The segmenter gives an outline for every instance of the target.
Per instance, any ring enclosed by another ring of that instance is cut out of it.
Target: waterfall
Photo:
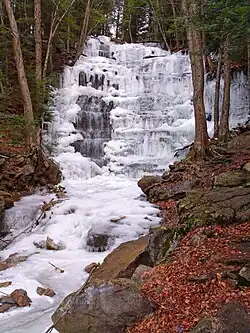
[[[51,315],[66,295],[77,290],[86,280],[88,275],[83,268],[92,262],[101,262],[109,252],[123,242],[134,239],[146,234],[149,228],[158,224],[161,220],[158,209],[145,200],[137,184],[138,177],[144,173],[161,173],[174,158],[174,150],[192,142],[194,135],[194,120],[192,100],[192,88],[190,64],[188,55],[180,53],[172,55],[154,45],[129,44],[117,45],[105,37],[89,38],[84,54],[73,67],[66,67],[62,76],[61,88],[53,92],[53,122],[45,125],[46,132],[44,136],[45,143],[51,150],[62,171],[63,176],[62,185],[66,188],[67,196],[59,200],[38,226],[34,226],[31,233],[22,233],[23,228],[39,216],[39,207],[44,201],[49,202],[54,193],[39,194],[21,199],[14,207],[5,213],[14,234],[21,234],[8,248],[1,253],[3,259],[16,252],[28,256],[28,260],[2,272],[2,281],[12,281],[11,285],[2,289],[9,295],[14,289],[24,288],[32,300],[31,308],[19,308],[2,315],[0,319],[1,332],[16,333],[31,333],[44,332],[51,324]],[[233,79],[231,95],[231,115],[235,122],[240,121],[248,114],[245,106],[246,90],[246,79],[243,73],[237,73]],[[33,244],[45,240],[47,236],[57,241],[63,242],[65,249],[61,251],[38,250]],[[214,81],[207,81],[205,94],[208,113],[212,111]],[[106,243],[96,247],[106,252],[89,252],[97,249],[90,241],[89,235],[105,235]],[[56,293],[54,299],[37,295],[36,288],[42,285],[52,288]],[[63,274],[56,272],[49,262],[64,270]],[[211,120],[208,125],[210,132],[213,126]]]
[[[114,44],[106,37],[102,36],[98,38],[89,38],[84,54],[73,68],[66,67],[63,77],[63,86],[66,91],[70,91],[72,99],[68,105],[71,109],[70,116],[65,118],[69,123],[65,133],[72,146],[84,156],[89,158],[100,166],[107,165],[109,171],[125,174],[134,177],[138,177],[144,173],[161,173],[174,158],[174,151],[192,142],[194,135],[194,117],[192,101],[192,86],[190,62],[187,54],[180,52],[172,55],[156,46],[137,44]],[[247,117],[247,107],[245,101],[247,94],[247,79],[243,72],[234,74],[231,89],[231,124],[235,125]],[[213,107],[215,82],[206,80],[205,91],[204,95],[207,114],[212,114]],[[211,120],[208,124],[208,131],[212,135],[213,124]],[[222,102],[223,85],[222,81],[221,98]]]

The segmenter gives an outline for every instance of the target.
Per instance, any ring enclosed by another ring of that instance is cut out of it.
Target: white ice
[[[61,203],[55,206],[38,227],[34,228],[30,234],[23,234],[5,250],[0,253],[3,259],[16,252],[31,255],[26,261],[0,273],[0,282],[11,280],[12,285],[1,290],[7,294],[18,288],[24,288],[32,300],[31,307],[14,309],[0,315],[0,333],[43,333],[51,324],[51,315],[64,297],[79,288],[88,277],[83,268],[91,262],[101,262],[108,253],[122,242],[136,238],[146,233],[149,227],[160,222],[157,208],[150,204],[141,197],[141,192],[137,185],[137,178],[144,172],[162,171],[173,160],[174,150],[191,142],[194,134],[194,119],[193,115],[191,74],[188,56],[180,54],[172,55],[156,47],[134,44],[114,45],[105,36],[98,39],[90,39],[85,53],[73,68],[66,67],[62,79],[62,88],[54,92],[54,120],[45,137],[46,143],[50,147],[63,173],[62,185],[66,187],[68,198]],[[72,144],[78,140],[83,140],[82,135],[75,130],[74,124],[81,109],[77,103],[78,97],[83,95],[100,97],[108,103],[112,101],[114,105],[110,117],[112,128],[111,140],[106,143],[105,154],[108,163],[106,167],[101,168],[88,158],[76,153]],[[53,194],[37,194],[23,199],[7,212],[6,219],[16,235],[36,218],[39,213],[39,207],[43,201],[49,201]],[[101,253],[88,252],[86,248],[86,237],[90,228],[107,230],[115,241],[108,251]],[[33,245],[33,241],[45,240],[47,236],[65,243],[67,249],[60,251],[39,250]],[[244,77],[236,80],[239,84],[232,88],[232,106],[237,105],[243,114]],[[51,288],[57,293],[53,299],[37,295],[36,289],[40,284]],[[104,84],[97,89],[90,85],[91,74],[101,78],[104,74]],[[211,111],[212,101],[212,82],[206,86],[206,106]],[[88,82],[87,86],[79,86],[79,72],[85,72]],[[49,262],[63,269],[64,273],[56,272]],[[111,218],[117,218],[127,216],[118,223],[111,222]],[[212,131],[212,121],[208,129]]]

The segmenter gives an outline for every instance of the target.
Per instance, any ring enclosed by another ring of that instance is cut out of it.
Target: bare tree
[[[88,31],[89,20],[90,12],[90,8],[91,0],[87,0],[87,2],[83,18],[83,21],[81,29],[80,37],[78,42],[78,46],[75,58],[72,64],[73,66],[75,63],[83,52],[84,48],[84,44],[87,37]]]
[[[203,50],[202,31],[196,25],[196,20],[200,18],[201,12],[201,0],[182,0],[182,7],[185,18],[186,24],[188,44],[189,48],[189,52],[191,63],[192,74],[193,90],[193,99],[195,115],[195,139],[193,148],[192,153],[193,153],[193,157],[197,158],[204,157],[208,148],[209,143],[208,138],[205,109],[204,100],[204,73],[203,54]]]
[[[35,36],[35,54],[36,74],[36,102],[39,103],[40,101],[40,90],[42,86],[42,47],[41,26],[41,0],[34,0],[34,8]]]
[[[178,33],[177,21],[176,10],[174,2],[174,0],[170,0],[172,8],[174,22],[175,30],[176,46],[177,50],[181,49],[180,48],[179,38]]]
[[[63,12],[61,16],[59,17],[58,18],[60,6],[60,0],[58,0],[53,14],[52,15],[52,19],[50,27],[50,31],[49,36],[47,48],[45,58],[43,72],[43,79],[45,79],[47,73],[49,60],[51,52],[52,44],[53,40],[55,36],[59,26],[68,12],[71,7],[72,7],[76,0],[72,0]]]
[[[24,114],[26,129],[26,143],[28,147],[32,144],[32,138],[34,134],[34,117],[32,103],[30,95],[30,92],[26,76],[24,65],[19,33],[17,25],[11,4],[11,0],[4,0],[4,3],[8,17],[11,31],[12,34],[13,48],[15,60],[20,88],[23,101]]]

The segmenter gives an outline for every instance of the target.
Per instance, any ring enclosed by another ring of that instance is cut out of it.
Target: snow
[[[187,55],[178,54],[172,55],[154,46],[145,46],[138,44],[115,45],[106,37],[102,36],[98,39],[90,38],[85,53],[73,67],[66,67],[62,79],[62,88],[54,92],[54,120],[46,135],[46,144],[52,148],[55,159],[59,164],[63,174],[62,186],[67,189],[67,197],[62,203],[58,203],[52,210],[31,233],[21,235],[6,249],[0,253],[3,259],[16,252],[29,256],[28,260],[0,273],[0,282],[13,281],[10,286],[1,290],[7,294],[18,288],[24,288],[32,300],[32,307],[10,310],[0,316],[1,333],[43,333],[51,324],[51,315],[64,297],[79,288],[88,277],[83,268],[92,262],[100,262],[116,247],[121,243],[138,237],[146,233],[150,226],[159,224],[158,209],[146,201],[137,185],[139,175],[163,171],[173,159],[174,150],[190,143],[194,135],[194,117],[191,99],[192,91],[190,63]],[[107,103],[113,102],[113,108],[110,113],[110,120],[112,127],[110,140],[106,142],[104,150],[107,166],[100,167],[88,157],[75,152],[74,143],[78,141],[83,142],[85,138],[74,128],[82,108],[76,103],[80,96],[94,96]],[[54,194],[40,193],[23,199],[7,212],[6,219],[16,235],[37,218],[41,204],[50,200]],[[103,253],[89,252],[86,244],[87,234],[91,228],[98,231],[107,231],[113,240],[111,248]],[[64,243],[66,248],[60,251],[39,250],[33,245],[34,241],[45,240],[47,236]],[[232,90],[232,109],[236,104],[245,113],[240,103],[244,92],[244,77],[238,77]],[[41,285],[51,288],[56,292],[55,298],[37,295],[36,288]],[[206,88],[206,102],[208,109],[212,109],[212,83],[207,83]],[[87,86],[79,86],[79,75],[82,71],[86,74]],[[63,269],[64,273],[56,272],[49,262]],[[103,81],[100,87],[94,87],[93,78],[98,82]],[[209,122],[208,126],[210,133],[214,123]],[[126,217],[115,223],[110,220]]]

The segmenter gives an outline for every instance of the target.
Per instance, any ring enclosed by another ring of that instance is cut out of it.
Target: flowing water
[[[18,288],[26,289],[32,301],[31,308],[19,308],[0,315],[1,333],[43,333],[51,323],[49,318],[64,296],[80,287],[88,276],[83,270],[88,263],[101,261],[111,251],[122,242],[136,238],[146,233],[149,227],[159,223],[158,210],[143,198],[136,182],[141,175],[149,173],[161,173],[174,158],[174,151],[191,142],[194,135],[194,123],[190,64],[188,55],[180,53],[172,55],[155,46],[134,44],[115,45],[105,37],[90,38],[84,54],[74,67],[66,67],[62,76],[61,89],[54,92],[54,122],[48,125],[44,138],[61,168],[64,178],[61,184],[67,188],[67,199],[53,208],[53,214],[50,213],[32,233],[20,236],[10,247],[1,254],[3,258],[14,252],[31,255],[27,261],[0,273],[0,282],[11,280],[13,285],[3,289],[6,294]],[[6,220],[16,233],[29,224],[39,213],[38,208],[42,201],[51,199],[52,194],[37,195],[24,198],[12,209],[7,212]],[[246,77],[241,72],[233,78],[231,104],[232,124],[247,117],[247,110],[245,101],[247,89]],[[112,239],[111,246],[104,252],[89,252],[87,241],[89,231],[99,233],[105,232]],[[66,249],[61,251],[39,250],[33,245],[33,241],[44,240],[47,236],[65,243]],[[205,94],[207,114],[212,112],[214,81],[207,81]],[[53,299],[37,295],[36,287],[44,285],[53,289],[57,293]],[[49,262],[63,269],[63,274],[56,272]],[[210,133],[213,125],[210,120],[208,126]],[[119,222],[114,223],[119,217],[123,217]]]

